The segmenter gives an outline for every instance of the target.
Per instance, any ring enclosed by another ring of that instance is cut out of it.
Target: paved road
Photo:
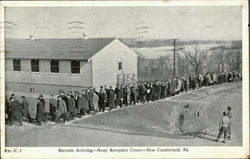
[[[209,134],[202,137],[197,137],[189,136],[185,138],[172,138],[159,136],[145,135],[137,135],[137,134],[98,129],[98,127],[86,128],[77,125],[72,122],[62,125],[49,124],[45,126],[40,127],[25,123],[23,127],[15,126],[10,127],[6,125],[6,146],[24,146],[28,147],[37,146],[106,146],[224,146],[241,145],[242,141],[241,135],[242,133],[242,111],[241,107],[242,103],[241,83],[233,83],[231,84],[225,84],[218,86],[202,89],[198,91],[194,91],[169,100],[165,100],[166,104],[175,100],[182,101],[202,100],[207,101],[206,108],[204,108],[203,113],[210,125],[216,129]],[[213,141],[217,133],[218,121],[221,117],[221,113],[228,105],[232,106],[234,115],[233,122],[233,140],[225,144]],[[86,120],[85,118],[80,120]],[[95,118],[94,116],[90,118]]]

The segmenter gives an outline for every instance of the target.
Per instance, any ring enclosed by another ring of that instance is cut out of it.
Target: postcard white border
[[[248,24],[248,4],[247,0],[221,0],[177,1],[171,1],[167,0],[165,1],[95,1],[86,1],[82,2],[78,1],[10,1],[0,2],[0,21],[4,21],[4,7],[57,7],[88,6],[158,6],[242,6],[242,29],[243,57],[242,71],[243,73],[243,108],[242,112],[243,120],[243,146],[221,147],[202,146],[198,147],[185,147],[189,149],[189,153],[182,152],[178,153],[174,152],[166,153],[136,153],[132,152],[126,153],[58,153],[58,147],[21,147],[23,153],[4,153],[5,144],[4,133],[5,135],[4,120],[4,92],[4,56],[3,47],[0,56],[1,82],[0,86],[1,90],[1,155],[2,159],[11,158],[15,159],[20,158],[26,159],[31,158],[76,158],[74,159],[83,158],[246,158],[249,153],[249,60],[249,42],[248,31],[249,33]],[[4,45],[4,35],[2,33],[0,42]],[[11,149],[20,149],[20,147],[11,147]],[[170,148],[176,148],[176,147],[167,146]],[[178,148],[184,148],[182,145]],[[153,147],[156,148],[164,148],[162,147]],[[77,147],[71,147],[75,149]],[[125,147],[129,149],[131,147]]]

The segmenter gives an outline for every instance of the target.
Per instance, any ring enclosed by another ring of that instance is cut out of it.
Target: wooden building
[[[136,53],[119,40],[112,38],[94,38],[90,39],[38,39],[34,40],[26,39],[6,39],[5,44],[6,48],[5,63],[5,86],[6,90],[50,94],[58,94],[59,90],[70,91],[81,90],[86,88],[93,87],[98,89],[100,86],[109,85],[123,84],[130,81],[136,81],[137,77],[137,58]]]

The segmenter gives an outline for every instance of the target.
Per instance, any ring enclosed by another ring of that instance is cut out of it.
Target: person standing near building
[[[81,94],[77,92],[76,94],[78,95],[76,100],[77,106],[77,113],[81,119],[82,114],[83,116],[84,114],[83,108],[84,110],[83,102],[83,98]]]
[[[118,105],[121,109],[122,105],[122,101],[121,103],[122,95],[122,88],[118,86],[120,85],[117,84],[115,89],[115,93],[116,97],[115,102],[116,108]]]
[[[122,96],[123,100],[123,104],[127,107],[128,106],[127,93],[127,86],[124,85],[122,88],[122,94],[123,98]]]
[[[108,98],[109,110],[110,111],[114,108],[114,104],[115,96],[114,89],[113,91],[112,86],[110,86]]]
[[[219,127],[219,133],[216,140],[217,143],[223,134],[224,134],[224,138],[223,143],[225,143],[227,138],[228,132],[228,126],[230,122],[230,120],[227,116],[227,113],[225,112],[223,112],[223,117],[220,122]]]
[[[49,105],[50,105],[49,109],[50,113],[51,118],[52,116],[52,121],[55,121],[56,115],[56,110],[57,102],[53,95],[51,95],[50,98]]]
[[[36,117],[37,123],[40,127],[42,123],[43,113],[43,104],[41,100],[41,98],[37,98],[37,112]]]
[[[87,114],[85,113],[90,114],[89,101],[88,97],[88,93],[86,89],[86,91],[84,90],[82,90],[82,101],[83,109],[82,113],[83,115]]]
[[[88,98],[89,108],[91,115],[94,111],[93,98],[94,94],[93,93],[93,89],[91,89],[93,88],[89,89],[87,94]]]
[[[228,106],[227,110],[226,114],[227,112],[227,116],[230,120],[229,124],[228,125],[228,139],[231,139],[232,141],[231,131],[232,133],[232,117],[233,117],[231,109],[233,109],[229,106]]]
[[[68,103],[67,106],[68,104],[68,111],[70,114],[70,118],[73,119],[75,118],[75,102],[73,98],[72,99],[71,94],[69,94],[67,95],[68,101],[67,99]]]
[[[56,123],[61,122],[61,120],[62,118],[64,123],[66,120],[66,116],[65,115],[67,111],[67,107],[65,101],[61,99],[63,98],[60,96],[58,96],[58,101],[57,112],[56,119]]]
[[[14,122],[12,121],[17,121],[21,124],[18,126],[22,126],[23,124],[22,119],[23,115],[21,107],[21,103],[17,100],[15,96],[14,95],[11,99],[10,105],[12,112],[12,120],[10,121]]]
[[[32,119],[29,112],[29,103],[26,99],[25,96],[23,96],[21,97],[22,103],[22,110],[23,114],[31,124],[32,120]]]
[[[134,86],[132,86],[131,89],[131,96],[130,105],[134,104],[135,106],[136,104],[136,91]]]
[[[148,83],[146,87],[146,98],[147,102],[149,102],[151,97],[150,84]]]
[[[100,111],[104,112],[105,110],[105,101],[106,95],[103,89],[103,87],[100,87],[99,98],[99,107]]]
[[[43,109],[42,116],[42,121],[47,123],[47,116],[45,106],[46,103],[44,99],[42,93],[41,95],[40,93],[39,98],[43,106],[43,107],[42,111]]]
[[[127,98],[127,102],[129,106],[130,105],[131,95],[131,89],[129,84],[126,89]]]
[[[141,92],[141,100],[143,104],[144,104],[147,99],[146,100],[147,94],[147,88],[146,90],[145,85],[142,85]]]
[[[97,93],[96,92],[92,92],[93,94],[92,98],[93,96],[93,107],[94,111],[93,115],[97,113],[98,112],[98,108],[99,98]]]

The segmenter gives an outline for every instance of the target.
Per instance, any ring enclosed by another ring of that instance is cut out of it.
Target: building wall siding
[[[22,69],[23,67],[22,71],[13,71],[13,59],[6,59],[5,72],[5,80],[8,85],[6,89],[12,89],[23,91],[29,91],[31,87],[27,88],[24,88],[28,85],[26,84],[37,85],[41,85],[41,87],[37,87],[38,91],[40,89],[42,94],[44,88],[48,88],[49,91],[53,88],[57,89],[60,87],[80,87],[84,88],[93,86],[92,85],[91,62],[81,61],[80,64],[81,70],[81,74],[71,74],[71,61],[67,60],[60,60],[59,63],[60,68],[60,73],[51,73],[50,70],[50,61],[48,60],[40,60],[39,62],[40,68],[40,72],[31,72],[31,64],[30,60],[21,60]],[[45,85],[47,85],[50,87],[45,87]],[[20,87],[16,86],[20,84]],[[57,87],[52,87],[54,85]],[[59,90],[55,90],[56,92]],[[49,93],[51,92],[46,92]]]
[[[67,86],[58,84],[59,85],[43,84],[36,84],[24,83],[10,82],[6,82],[5,85],[6,90],[11,93],[16,92],[30,92],[30,88],[33,88],[35,94],[49,94],[58,95],[60,89],[66,92],[66,93],[69,91],[73,91],[71,92],[77,91],[81,92],[84,89],[89,88],[91,87],[79,86],[70,86],[72,85]],[[11,94],[7,94],[8,98],[10,95]]]
[[[93,86],[97,88],[98,88],[103,85],[110,85],[114,86],[117,82],[117,75],[122,73],[129,74],[135,74],[137,77],[137,57],[135,53],[125,45],[118,40],[115,40],[108,45],[92,58],[93,80]],[[122,62],[122,70],[118,70],[118,62]]]

